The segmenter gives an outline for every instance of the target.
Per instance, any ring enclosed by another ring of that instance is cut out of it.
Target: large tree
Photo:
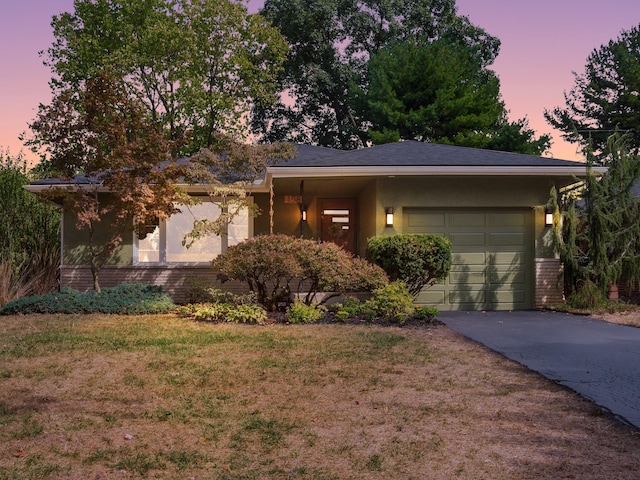
[[[633,189],[640,176],[640,158],[629,151],[631,136],[615,134],[609,137],[600,158],[596,158],[591,147],[587,147],[587,173],[583,188],[578,191],[569,191],[560,196],[553,192],[551,203],[557,209],[556,218],[557,243],[565,268],[565,278],[571,291],[579,290],[581,282],[588,280],[596,284],[604,293],[611,284],[624,280],[632,284],[640,279],[640,204],[633,194]],[[606,173],[597,176],[591,168],[595,163],[602,163],[609,168]],[[560,221],[560,210],[564,218]]]
[[[94,290],[100,291],[98,272],[122,241],[124,234],[133,228],[142,239],[146,235],[148,226],[179,211],[177,205],[184,195],[177,182],[185,173],[184,168],[170,157],[179,145],[167,139],[161,125],[153,120],[146,107],[128,93],[126,83],[116,77],[104,72],[84,82],[80,91],[69,88],[60,91],[48,106],[42,105],[36,118],[30,126],[34,134],[30,143],[45,150],[52,170],[58,177],[70,180],[62,186],[51,189],[43,194],[62,204],[65,210],[75,216],[77,230],[86,232],[87,254],[93,277]],[[109,232],[107,237],[98,236],[98,231]]]
[[[190,140],[183,148],[182,153],[193,153],[213,143],[215,135],[222,132],[240,139],[245,138],[247,117],[252,104],[267,105],[273,101],[278,85],[276,80],[287,52],[287,46],[281,34],[259,15],[249,14],[242,2],[230,0],[75,0],[73,12],[54,16],[52,22],[55,40],[46,53],[45,60],[55,74],[51,84],[55,89],[64,88],[77,91],[103,68],[108,68],[118,76],[126,79],[129,92],[138,95],[154,119],[169,131],[171,140],[190,134]]]
[[[575,85],[564,95],[566,106],[545,111],[545,117],[552,126],[562,131],[565,140],[584,146],[592,146],[596,155],[607,154],[607,142],[613,132],[624,132],[628,134],[628,146],[632,153],[638,153],[640,146],[640,27],[635,27],[627,31],[623,30],[618,38],[593,50],[587,59],[584,74],[574,73]]]
[[[434,42],[446,43],[452,51],[463,52],[483,73],[498,55],[500,41],[469,22],[468,18],[456,14],[455,0],[310,0],[303,2],[292,0],[267,0],[261,13],[275,25],[279,27],[291,46],[291,53],[285,67],[283,78],[284,88],[280,104],[267,108],[259,108],[254,119],[254,130],[266,141],[285,140],[348,149],[367,145],[370,141],[369,129],[385,131],[386,125],[376,125],[362,100],[362,93],[369,90],[372,71],[391,66],[379,57],[393,48],[408,50],[411,45],[428,45]],[[497,80],[484,104],[492,103],[490,111],[479,116],[492,116],[491,122],[516,129],[526,121],[507,124],[504,107],[494,94],[498,89]],[[420,76],[421,64],[402,67],[406,75]],[[437,71],[437,77],[447,76],[447,71]],[[527,129],[522,128],[523,139],[529,138]],[[424,83],[429,81],[428,75],[424,75]],[[441,125],[429,125],[435,130]],[[427,105],[431,110],[438,106]]]

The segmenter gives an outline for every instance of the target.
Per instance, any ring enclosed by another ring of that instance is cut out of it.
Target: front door
[[[321,199],[319,203],[320,211],[320,222],[321,240],[334,243],[351,253],[356,254],[356,199]]]

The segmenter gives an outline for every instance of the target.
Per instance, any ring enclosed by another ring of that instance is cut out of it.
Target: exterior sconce
[[[303,204],[301,207],[301,220],[304,222],[308,221],[307,220],[307,210],[305,206]]]
[[[550,207],[546,207],[545,210],[545,226],[552,226],[553,224],[553,213]]]
[[[385,210],[385,227],[393,227],[394,221],[394,212],[393,207],[386,207]]]

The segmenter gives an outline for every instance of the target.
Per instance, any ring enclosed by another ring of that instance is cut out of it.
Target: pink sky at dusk
[[[539,134],[551,133],[554,138],[551,153],[555,158],[580,159],[575,146],[562,141],[559,132],[552,130],[543,118],[543,110],[564,105],[563,92],[568,90],[575,84],[572,72],[583,73],[587,56],[592,50],[617,37],[622,29],[627,30],[640,24],[640,0],[611,0],[604,2],[593,0],[457,0],[458,13],[469,17],[472,23],[502,40],[500,54],[492,67],[501,80],[501,92],[512,120],[528,117],[530,126]],[[28,129],[28,124],[35,116],[39,103],[48,103],[50,99],[48,83],[51,76],[49,69],[43,65],[38,53],[51,45],[53,38],[50,22],[53,15],[73,9],[73,0],[0,0],[0,63],[2,70],[0,77],[0,151],[9,148],[13,156],[23,149],[29,158],[34,158],[23,146],[18,136]],[[251,0],[248,8],[256,12],[265,0]]]

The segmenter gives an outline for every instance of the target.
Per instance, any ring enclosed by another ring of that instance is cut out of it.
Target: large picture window
[[[182,242],[186,234],[192,230],[195,220],[216,220],[220,215],[220,207],[215,203],[206,201],[199,204],[179,207],[182,211],[157,225],[154,230],[143,239],[138,239],[135,234],[134,249],[134,262],[140,264],[193,264],[208,263],[226,250],[228,246],[237,244],[249,238],[252,234],[250,226],[248,209],[244,208],[232,220],[228,226],[226,238],[211,235],[195,240],[189,248],[185,247]]]

